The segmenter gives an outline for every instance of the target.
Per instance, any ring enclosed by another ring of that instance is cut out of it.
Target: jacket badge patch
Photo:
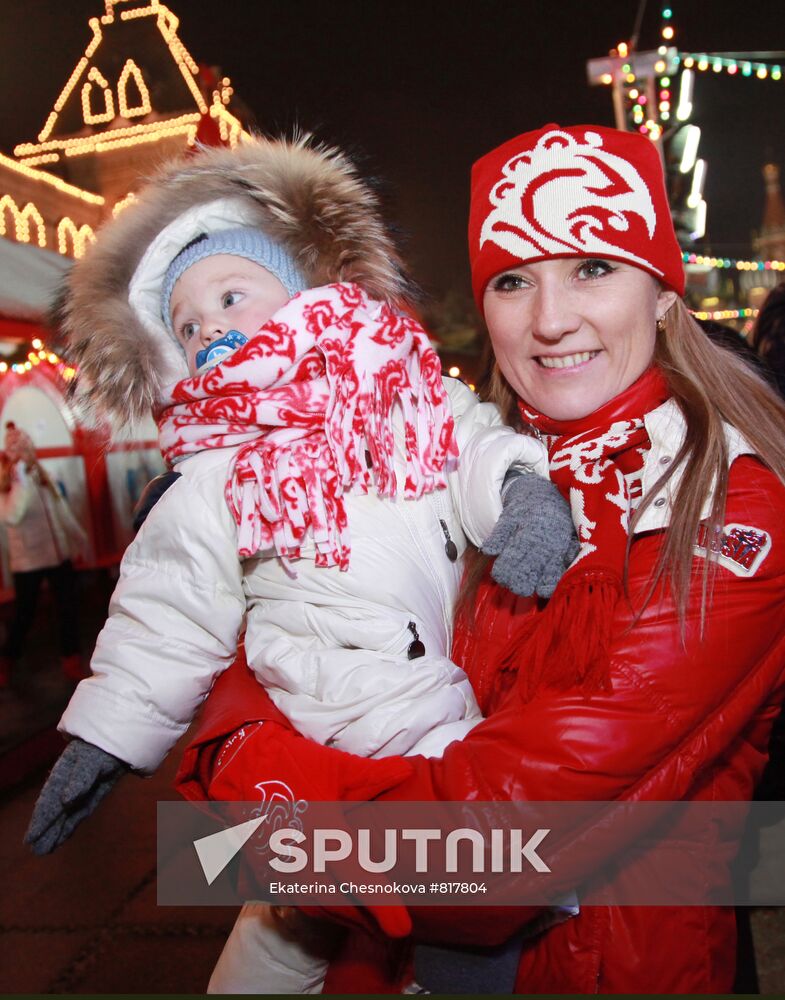
[[[756,573],[771,549],[771,537],[767,532],[750,526],[733,523],[724,526],[721,534],[711,547],[717,554],[717,562],[738,576],[750,577]],[[705,558],[707,551],[707,531],[705,526],[701,524],[695,553]]]

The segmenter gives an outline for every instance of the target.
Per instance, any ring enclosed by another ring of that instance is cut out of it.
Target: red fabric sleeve
[[[618,606],[611,666],[613,691],[586,699],[576,692],[545,692],[526,704],[513,691],[499,711],[479,725],[465,740],[451,744],[441,759],[407,758],[400,781],[386,773],[375,789],[383,800],[416,801],[685,800],[706,769],[716,765],[750,724],[781,691],[785,669],[785,490],[772,474],[753,458],[742,458],[731,468],[726,520],[765,533],[771,548],[752,576],[737,575],[721,565],[717,572],[711,609],[701,636],[699,583],[689,607],[684,645],[673,605],[667,593],[656,596],[637,621],[625,603]],[[426,936],[466,941],[465,930],[475,944],[501,941],[530,914],[509,909],[484,913],[483,932],[465,910],[411,908],[416,925]],[[364,785],[370,795],[374,769],[388,767],[393,759],[369,761],[343,754],[338,768],[336,751],[310,744],[308,791],[297,793],[307,799],[318,771],[338,782],[318,798],[361,796]],[[630,553],[629,586],[633,606],[645,589],[659,553],[661,532],[637,538]],[[302,780],[297,745],[303,738],[281,726],[278,743],[287,746],[294,782]],[[756,775],[748,774],[738,782],[738,798],[749,798]],[[702,569],[702,559],[695,559],[696,573]]]

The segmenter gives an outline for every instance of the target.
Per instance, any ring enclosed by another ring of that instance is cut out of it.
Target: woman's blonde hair
[[[683,629],[690,592],[694,552],[701,528],[703,506],[714,488],[713,501],[703,534],[706,539],[720,539],[724,518],[727,493],[728,452],[723,422],[733,425],[744,437],[758,457],[785,484],[785,403],[755,371],[731,350],[715,345],[692,317],[682,299],[677,299],[666,315],[657,335],[654,358],[686,420],[686,435],[682,447],[636,511],[631,524],[632,531],[645,510],[681,467],[684,472],[675,494],[660,560],[654,571],[644,604],[649,601],[661,583],[669,582]],[[506,422],[526,433],[519,414],[516,396],[491,356],[483,396],[498,405]],[[489,560],[475,557],[470,561],[463,594],[474,593]],[[702,619],[709,605],[715,560],[706,559],[702,581]]]

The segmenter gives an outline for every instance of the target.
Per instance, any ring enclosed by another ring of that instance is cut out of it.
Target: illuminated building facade
[[[101,221],[112,211],[120,210],[141,179],[167,159],[181,154],[198,140],[235,145],[243,136],[242,122],[229,111],[232,89],[229,79],[212,76],[208,69],[199,67],[178,37],[178,17],[158,0],[105,0],[104,13],[88,20],[91,37],[35,140],[18,144],[12,157],[0,154],[0,236],[16,242],[28,243],[71,257],[80,257]]]

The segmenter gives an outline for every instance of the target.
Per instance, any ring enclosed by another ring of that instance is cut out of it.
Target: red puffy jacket
[[[618,606],[611,660],[612,692],[585,699],[579,693],[546,691],[527,703],[513,696],[462,741],[449,745],[442,759],[398,758],[370,761],[331,751],[299,736],[285,723],[259,687],[243,689],[240,670],[221,678],[181,772],[181,790],[191,798],[253,799],[255,784],[266,777],[287,781],[299,797],[327,800],[370,795],[409,801],[510,800],[643,800],[748,801],[765,764],[770,730],[785,690],[785,487],[755,459],[742,456],[731,466],[725,523],[754,529],[769,552],[745,574],[744,560],[731,544],[717,574],[710,614],[701,637],[699,583],[688,610],[685,643],[681,641],[674,607],[668,593],[651,601],[637,622],[624,601]],[[661,992],[730,992],[734,974],[735,942],[734,910],[728,908],[607,906],[583,907],[580,914],[523,946],[516,989],[524,993]],[[504,940],[532,915],[524,909],[505,908],[477,917],[466,908],[409,909],[417,938],[488,945]],[[635,537],[628,564],[631,606],[645,590],[659,553],[661,531]],[[355,961],[331,971],[327,988],[335,992],[365,992],[369,986]],[[270,720],[247,740],[240,739],[217,770],[211,765],[227,736],[249,721]],[[638,862],[618,857],[619,880],[636,880]],[[387,926],[388,933],[406,933],[405,915],[398,927]],[[739,836],[735,828],[718,834],[731,840]],[[474,682],[471,660],[463,665]]]

